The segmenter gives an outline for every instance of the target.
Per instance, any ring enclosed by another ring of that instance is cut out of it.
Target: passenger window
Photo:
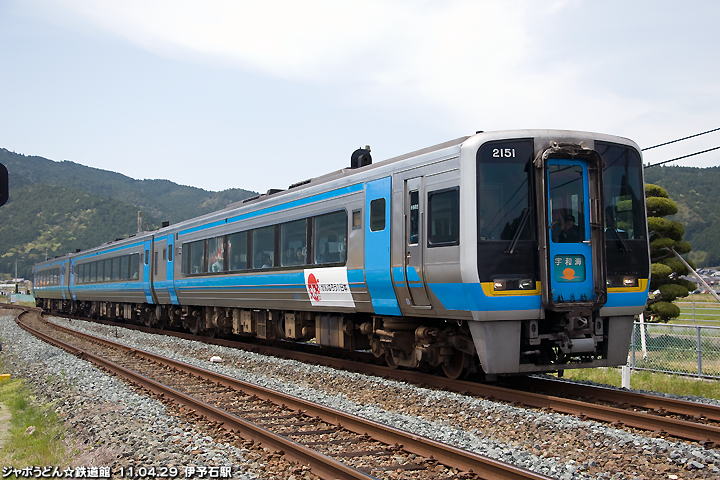
[[[184,250],[186,251],[188,264],[187,273],[190,274],[198,274],[204,272],[204,248],[205,240],[198,241],[186,244]]]
[[[247,232],[240,232],[228,236],[228,248],[229,270],[234,271],[247,269]]]
[[[140,256],[141,255],[137,253],[130,256],[130,280],[138,280],[139,278]]]
[[[90,275],[90,271],[89,264],[85,264],[84,266],[83,273],[83,282],[85,283],[89,283],[90,279],[89,280]]]
[[[93,283],[97,281],[97,262],[92,262],[90,265],[90,282]]]
[[[253,230],[253,269],[266,268],[270,268],[275,265],[274,258],[274,226],[271,226]]]
[[[224,237],[216,237],[208,239],[208,253],[207,272],[221,272],[225,270],[224,265],[225,250],[224,249]]]
[[[145,250],[144,257],[144,264],[147,265],[149,264],[149,250]]]
[[[307,261],[307,221],[304,219],[281,225],[281,236],[282,266],[305,265]]]
[[[433,192],[428,193],[428,242],[429,246],[450,246],[459,244],[459,188],[450,189]]]
[[[345,262],[347,249],[347,212],[341,211],[316,217],[314,220],[313,242],[314,264],[321,264]]]
[[[385,198],[373,200],[372,199],[370,207],[370,231],[381,231],[385,229]]]
[[[112,264],[112,260],[111,259],[108,259],[104,260],[104,281],[110,281],[111,279]]]
[[[130,257],[127,255],[121,257],[120,272],[120,279],[123,280],[128,280],[129,262]]]
[[[169,246],[168,255],[168,261],[171,262],[173,261],[173,252],[174,246],[172,245]]]
[[[354,210],[352,213],[352,229],[355,230],[361,229],[362,225],[362,219],[361,210]]]
[[[112,259],[112,280],[118,280],[120,277],[120,257],[116,257]]]

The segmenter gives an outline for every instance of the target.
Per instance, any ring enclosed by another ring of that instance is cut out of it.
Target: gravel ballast
[[[74,320],[51,318],[53,322],[237,378],[330,406],[363,417],[514,464],[556,478],[647,478],[703,478],[720,477],[720,452],[692,443],[653,438],[652,434],[619,429],[570,416],[527,409],[453,393],[437,391],[399,382],[221,347],[170,337],[161,337],[130,330]],[[37,340],[15,326],[12,316],[0,317],[0,330],[18,369],[47,391],[50,398],[58,399],[58,408],[67,414],[79,401],[96,403],[94,416],[83,427],[92,426],[95,437],[105,439],[100,444],[120,448],[114,438],[133,435],[134,447],[115,452],[121,459],[142,463],[160,453],[164,465],[242,465],[247,479],[259,471],[243,457],[246,451],[216,443],[192,430],[193,426],[168,413],[162,404],[132,392],[120,382],[76,358]],[[44,378],[49,374],[69,387],[63,389],[49,385]],[[216,354],[224,363],[210,363],[209,358]],[[131,421],[143,426],[122,428]],[[68,388],[76,389],[77,395],[70,394]],[[200,445],[196,450],[188,450],[191,445]],[[190,453],[201,449],[203,455]]]

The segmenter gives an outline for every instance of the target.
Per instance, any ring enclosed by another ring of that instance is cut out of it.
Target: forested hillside
[[[166,180],[136,180],[117,173],[83,166],[69,161],[56,162],[40,157],[26,156],[0,149],[0,161],[9,171],[10,195],[8,203],[0,209],[0,274],[14,274],[16,259],[19,277],[29,278],[32,265],[39,260],[94,246],[137,232],[137,211],[143,211],[143,220],[151,230],[158,227],[163,220],[174,223],[224,208],[229,204],[254,196],[255,192],[239,189],[231,189],[220,192],[210,192],[198,188],[178,185]]]
[[[685,238],[691,245],[693,250],[688,256],[699,266],[720,266],[720,167],[699,168],[670,166],[645,168],[645,179],[646,183],[656,184],[665,188],[670,196],[678,204],[678,213],[670,218],[679,221],[685,225]]]

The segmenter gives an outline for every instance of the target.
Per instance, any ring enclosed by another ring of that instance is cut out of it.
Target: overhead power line
[[[653,167],[678,160],[708,152],[720,149],[720,146],[698,152],[683,156],[668,160],[657,163],[651,165],[647,165],[645,168]]]
[[[703,135],[705,134],[714,132],[720,130],[720,128],[716,128],[716,129],[711,130],[693,135],[675,140],[668,142],[649,147],[643,148],[642,151],[644,151],[674,143],[688,139]],[[703,152],[697,152],[700,153],[705,153]],[[679,158],[683,158],[685,157],[681,157]],[[668,162],[671,161],[670,159]]]

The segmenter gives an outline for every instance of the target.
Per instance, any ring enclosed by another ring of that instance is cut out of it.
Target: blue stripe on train
[[[432,283],[427,284],[446,310],[483,311],[524,310],[536,310],[542,307],[541,295],[527,296],[520,295],[516,296],[489,297],[484,294],[480,283],[465,284],[459,283],[445,283],[441,284]],[[647,292],[630,292],[626,293],[608,293],[608,300],[604,306],[609,307],[632,306],[641,306],[645,304],[647,297]]]

